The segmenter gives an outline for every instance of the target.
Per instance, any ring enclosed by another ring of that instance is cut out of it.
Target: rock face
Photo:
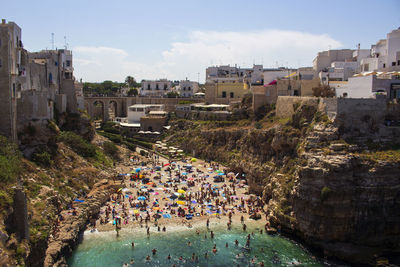
[[[109,198],[111,192],[118,187],[117,185],[106,180],[103,180],[94,186],[94,188],[88,196],[87,201],[76,206],[77,216],[70,215],[66,215],[64,220],[60,223],[57,234],[49,238],[48,245],[45,258],[43,263],[38,263],[38,265],[32,264],[32,266],[66,266],[66,257],[71,254],[72,250],[76,244],[78,240],[80,232],[85,228],[90,217],[99,213],[101,207]]]
[[[298,236],[308,244],[320,249],[328,256],[333,256],[353,263],[374,264],[374,256],[386,256],[393,253],[400,253],[400,160],[380,160],[362,156],[363,145],[350,145],[342,140],[338,127],[323,116],[307,108],[300,107],[298,112],[286,124],[276,124],[260,129],[237,127],[197,127],[191,122],[179,126],[185,131],[179,131],[170,138],[190,153],[194,150],[199,157],[223,162],[229,166],[232,171],[246,174],[251,193],[262,195],[267,204],[267,213],[272,226],[281,226],[281,230]]]

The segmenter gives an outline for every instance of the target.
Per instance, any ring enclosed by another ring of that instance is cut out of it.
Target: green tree
[[[127,76],[125,80],[125,83],[130,87],[134,87],[136,86],[136,82],[135,78],[131,76]]]
[[[129,97],[130,96],[134,96],[138,95],[138,89],[134,88],[130,88],[127,93]]]

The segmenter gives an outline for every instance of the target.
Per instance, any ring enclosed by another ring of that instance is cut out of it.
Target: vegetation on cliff
[[[373,147],[342,139],[337,126],[323,113],[318,111],[316,107],[302,104],[293,105],[295,112],[290,118],[276,118],[274,110],[269,109],[262,118],[247,113],[249,118],[229,122],[177,120],[172,122],[172,133],[167,139],[169,143],[179,146],[189,153],[210,160],[218,161],[228,166],[230,171],[237,173],[245,173],[251,192],[260,195],[268,204],[267,214],[271,224],[278,225],[285,231],[297,235],[309,243],[320,247],[340,258],[359,262],[371,260],[367,257],[363,259],[348,254],[357,251],[366,252],[365,247],[379,254],[383,250],[394,251],[399,250],[398,243],[400,232],[385,232],[383,227],[395,227],[392,222],[400,218],[399,212],[395,210],[396,196],[399,181],[395,178],[400,166],[399,147],[375,143]],[[343,246],[334,242],[344,242],[353,246],[346,251],[340,251]],[[361,229],[369,233],[361,234]],[[384,216],[389,212],[392,217]]]
[[[127,153],[112,142],[102,137],[94,135],[94,128],[88,120],[83,117],[69,115],[59,119],[58,125],[52,121],[45,125],[31,125],[26,131],[19,134],[21,142],[19,147],[0,135],[0,138],[0,265],[5,266],[27,265],[32,266],[41,266],[47,246],[48,237],[55,231],[59,212],[66,209],[73,200],[87,195],[95,183],[104,178],[108,179],[114,176],[113,162],[120,159],[120,153]],[[13,214],[13,186],[21,184],[27,197],[27,205],[30,241],[20,241],[16,238],[15,225],[11,225]]]

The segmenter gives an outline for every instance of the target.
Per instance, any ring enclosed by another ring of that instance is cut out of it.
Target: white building
[[[184,80],[180,81],[178,86],[176,88],[177,93],[181,96],[184,97],[191,97],[196,93],[197,93],[199,89],[199,84],[196,82],[187,80]]]
[[[236,65],[234,67],[229,65],[222,65],[220,66],[207,67],[206,72],[206,83],[212,83],[210,82],[219,83],[235,83],[239,82],[241,83],[246,82],[249,84],[264,84],[264,79],[263,75],[265,70],[262,65],[255,65],[251,68],[241,68]]]
[[[163,111],[164,109],[164,105],[150,104],[136,104],[128,107],[127,117],[128,121],[128,123],[140,123],[140,118],[146,116],[151,111]]]
[[[361,72],[376,71],[391,71],[400,70],[400,28],[387,34],[387,39],[379,40],[376,44],[371,46],[371,52],[368,58],[364,58],[361,62]]]
[[[391,77],[391,75],[388,76],[384,75],[380,75],[380,77],[375,75],[367,75],[365,76],[361,75],[356,77],[349,77],[347,85],[348,86],[336,87],[336,97],[362,98],[373,98],[377,93],[386,95],[387,98],[392,99],[400,99],[400,79],[398,79],[399,75]]]
[[[162,79],[158,80],[142,80],[141,84],[140,95],[143,96],[157,96],[159,97],[164,96],[168,93],[171,92],[172,82],[166,79]]]

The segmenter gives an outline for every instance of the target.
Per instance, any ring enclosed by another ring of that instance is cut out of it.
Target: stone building
[[[13,141],[17,141],[17,98],[19,98],[22,89],[22,85],[26,71],[25,67],[26,61],[21,59],[26,56],[26,54],[21,41],[21,28],[13,22],[7,22],[3,19],[0,25],[0,98],[2,110],[2,116],[0,116],[0,134],[10,137]]]
[[[157,96],[161,97],[164,96],[171,91],[172,86],[172,82],[166,79],[162,79],[158,80],[142,80],[141,84],[140,95],[141,96]]]
[[[21,29],[13,22],[7,22],[3,19],[0,25],[0,98],[2,102],[1,108],[3,114],[0,118],[0,134],[4,135],[17,142],[17,133],[30,124],[47,124],[48,121],[54,119],[54,111],[59,113],[66,112],[74,113],[78,112],[78,99],[79,91],[75,91],[74,82],[72,60],[72,52],[68,50],[45,50],[34,53],[30,53],[23,48],[21,37]]]
[[[184,97],[193,97],[194,94],[198,92],[199,88],[199,84],[196,82],[187,80],[184,80],[180,81],[178,86],[176,88],[177,93],[181,96]]]

